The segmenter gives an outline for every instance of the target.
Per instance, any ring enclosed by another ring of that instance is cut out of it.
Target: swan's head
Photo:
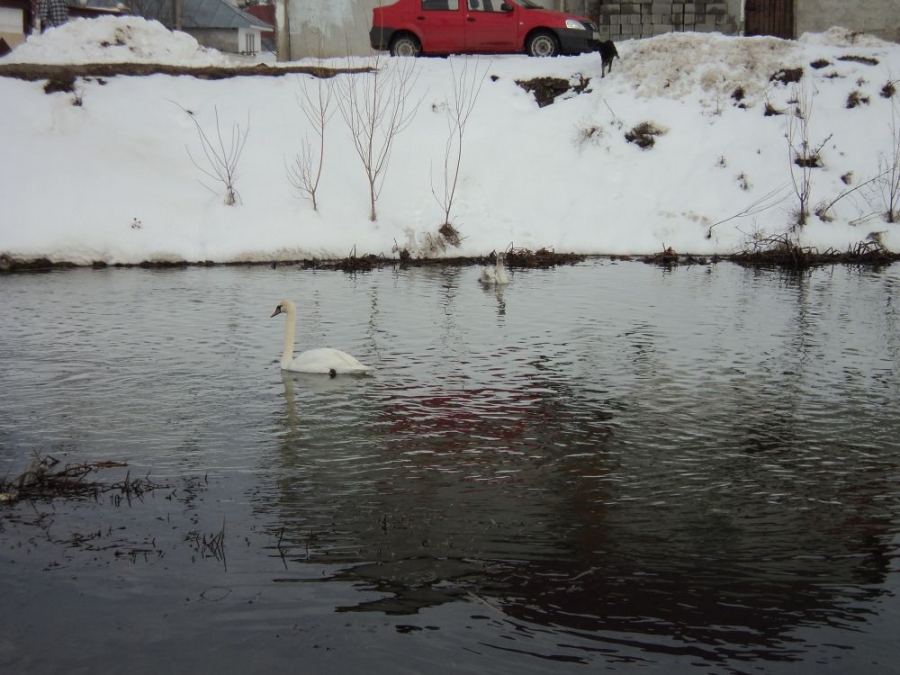
[[[271,318],[283,313],[290,313],[295,311],[295,307],[292,301],[285,299],[283,299],[276,307],[274,311],[269,318]]]

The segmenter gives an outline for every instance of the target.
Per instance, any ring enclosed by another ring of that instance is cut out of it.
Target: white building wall
[[[796,33],[798,37],[806,32],[821,32],[835,26],[843,27],[852,30],[872,34],[887,40],[900,42],[900,2],[896,0],[871,0],[859,1],[837,0],[795,0],[795,13]]]
[[[288,20],[290,28],[290,52],[292,60],[307,57],[331,58],[351,55],[365,55],[370,53],[369,33],[372,19],[372,8],[392,3],[375,0],[288,0]]]
[[[25,41],[24,28],[24,12],[21,8],[0,7],[0,35],[6,42],[9,47],[14,48]]]

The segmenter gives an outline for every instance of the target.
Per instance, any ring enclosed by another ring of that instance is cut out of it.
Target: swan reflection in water
[[[330,377],[324,378],[318,373],[300,373],[282,369],[281,376],[285,406],[284,418],[289,432],[296,433],[303,418],[310,418],[309,414],[301,416],[298,412],[296,387],[303,392],[299,394],[302,399],[317,399],[352,387],[360,378],[346,378]]]

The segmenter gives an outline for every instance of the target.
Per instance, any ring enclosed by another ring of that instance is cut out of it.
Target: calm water
[[[117,461],[129,466],[100,473],[98,480],[120,481],[125,470],[163,486],[130,503],[110,496],[0,507],[0,672],[261,672],[530,672],[897,673],[900,653],[900,270],[826,269],[797,277],[725,264],[672,270],[603,260],[549,271],[517,272],[502,294],[479,287],[476,268],[385,270],[360,275],[267,268],[78,271],[0,277],[0,476],[19,476],[36,454],[50,454],[65,463]],[[285,295],[299,305],[298,348],[338,346],[378,369],[372,377],[335,379],[282,375],[278,367],[285,323],[268,315]],[[224,548],[205,545],[219,534]]]

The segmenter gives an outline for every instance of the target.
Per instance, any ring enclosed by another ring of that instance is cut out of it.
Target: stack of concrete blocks
[[[735,34],[739,27],[739,19],[731,14],[727,2],[700,0],[689,2],[669,0],[630,0],[626,2],[599,2],[595,7],[601,36],[605,39],[622,40],[649,37],[671,32],[695,31],[702,32],[719,32],[727,34]]]

